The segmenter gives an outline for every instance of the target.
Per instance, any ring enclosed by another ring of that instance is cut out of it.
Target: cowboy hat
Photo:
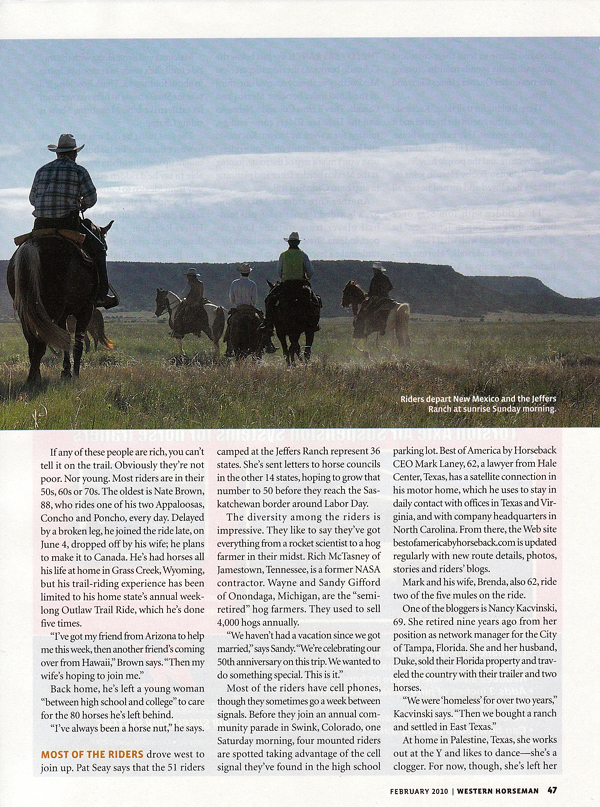
[[[77,148],[75,137],[71,134],[61,134],[59,138],[58,145],[48,145],[49,150],[59,153],[78,152],[83,148],[85,144]]]
[[[198,274],[194,268],[190,267],[186,273],[185,277],[194,277],[199,278]]]
[[[291,241],[298,241],[298,243],[301,239],[299,237],[298,232],[293,232],[289,234],[291,235],[287,238],[282,239],[286,241],[288,242]]]
[[[374,262],[371,267],[375,270],[381,271],[382,272],[386,272],[386,270],[384,266],[379,262]]]
[[[248,274],[254,269],[247,263],[243,263],[238,265],[237,270],[242,274]]]

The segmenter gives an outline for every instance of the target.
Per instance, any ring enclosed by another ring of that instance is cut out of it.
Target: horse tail
[[[404,345],[410,345],[409,331],[410,311],[409,303],[403,303],[398,305],[395,327],[396,335],[398,343]]]
[[[101,312],[97,309],[94,309],[90,322],[90,326],[93,324],[95,328],[94,338],[109,350],[115,349],[113,341],[106,336],[104,319]]]
[[[28,241],[19,247],[15,256],[14,265],[15,287],[14,308],[24,330],[36,335],[38,339],[59,350],[66,351],[70,350],[70,336],[68,332],[55,324],[50,318],[41,300],[41,262],[39,252],[36,246]]]
[[[216,311],[212,327],[213,340],[216,344],[221,338],[225,329],[225,313],[223,307],[219,306]]]

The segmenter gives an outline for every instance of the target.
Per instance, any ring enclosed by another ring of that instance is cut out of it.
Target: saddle
[[[75,250],[84,261],[92,266],[95,266],[94,260],[87,250],[83,246],[86,238],[86,234],[78,231],[59,228],[41,228],[13,238],[15,245],[20,246],[29,240],[41,238],[59,237],[67,241],[70,247]]]
[[[52,236],[59,236],[67,239],[79,245],[84,243],[86,235],[78,231],[60,228],[42,228],[44,229],[32,230],[31,232],[15,237],[14,240],[15,245],[18,246],[33,238]]]
[[[241,304],[236,307],[231,309],[229,313],[228,319],[232,319],[234,317],[253,319],[257,317],[262,318],[260,313],[254,306],[245,304]]]
[[[269,295],[273,300],[274,306],[295,301],[304,302],[306,306],[314,310],[317,314],[322,306],[322,299],[314,293],[309,283],[303,280],[296,281],[288,281],[276,284],[271,291]]]
[[[388,297],[368,297],[362,304],[354,320],[355,338],[364,338],[371,332],[375,330],[379,331],[380,335],[385,335],[388,316],[390,312],[398,303]]]

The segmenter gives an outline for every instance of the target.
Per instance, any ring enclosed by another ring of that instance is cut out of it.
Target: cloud
[[[169,216],[174,208],[227,208],[232,220],[261,215],[261,209],[269,219],[279,211],[281,218],[292,219],[321,240],[335,242],[344,238],[366,243],[391,241],[402,245],[430,240],[520,238],[525,237],[574,235],[587,236],[600,233],[597,199],[600,194],[600,172],[583,170],[571,161],[530,149],[482,149],[449,144],[400,148],[392,150],[368,150],[330,153],[316,152],[209,156],[137,169],[119,170],[101,176],[103,208],[114,206],[129,212],[157,212]]]
[[[6,216],[7,213],[20,213],[26,210],[29,214],[32,208],[29,202],[29,188],[8,188],[6,189],[0,189],[0,208]]]
[[[109,253],[111,260],[186,261],[205,260],[219,262],[274,259],[283,247],[282,237],[297,229],[312,259],[378,259],[451,264],[459,271],[481,274],[532,274],[548,281],[562,293],[590,296],[600,294],[596,257],[600,236],[600,171],[585,170],[577,161],[527,148],[486,149],[454,144],[440,144],[376,150],[219,155],[93,174],[100,200],[91,212],[93,219],[103,223],[115,218]],[[29,187],[0,189],[0,244],[12,245],[12,237],[31,226]]]
[[[15,156],[22,153],[22,147],[18,145],[7,143],[0,143],[0,158],[14,157]]]

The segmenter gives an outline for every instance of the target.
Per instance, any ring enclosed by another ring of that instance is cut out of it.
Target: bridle
[[[169,326],[173,328],[173,316],[177,309],[181,303],[181,301],[174,292],[165,290],[159,290],[161,297],[161,302],[156,304],[163,306],[159,313],[157,311],[156,316],[161,316],[165,310],[168,312],[169,318]],[[174,304],[172,308],[172,303]]]

